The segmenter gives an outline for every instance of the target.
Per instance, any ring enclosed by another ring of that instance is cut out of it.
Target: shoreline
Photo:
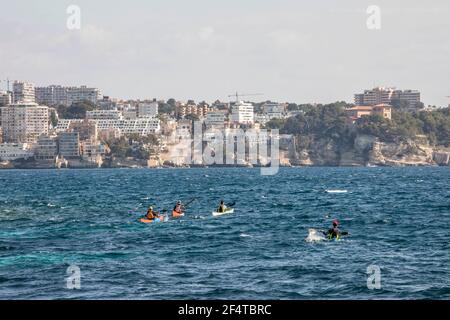
[[[16,171],[20,170],[27,171],[69,171],[80,170],[84,171],[95,170],[99,171],[104,170],[181,170],[204,169],[260,169],[265,167],[259,166],[250,167],[246,166],[222,166],[207,166],[179,167],[91,167],[57,168],[30,167],[4,168],[0,167],[0,171]],[[450,166],[437,165],[407,164],[405,165],[396,165],[360,166],[344,166],[322,165],[288,166],[279,166],[280,169],[288,168],[292,169],[315,168],[351,168],[360,169],[365,168],[369,169],[386,168],[444,168]]]

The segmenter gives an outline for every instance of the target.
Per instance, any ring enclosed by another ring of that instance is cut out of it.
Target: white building
[[[394,88],[384,87],[377,87],[370,90],[366,90],[361,94],[355,94],[354,101],[356,106],[373,106],[381,104],[392,104],[393,100],[407,101],[408,105],[408,108],[414,109],[421,101],[421,96],[419,91],[415,90],[398,90]]]
[[[115,120],[119,120],[123,119],[122,112],[121,112],[117,110],[94,110],[92,111],[87,111],[86,115],[87,119],[98,120],[106,120],[110,119]]]
[[[20,159],[28,159],[33,157],[34,153],[30,150],[28,148],[27,144],[4,143],[0,144],[0,161],[12,161]]]
[[[86,86],[76,87],[68,87],[52,85],[45,87],[38,87],[35,89],[36,101],[41,104],[50,105],[57,105],[59,104],[69,106],[74,103],[80,103],[78,102],[88,101],[96,105],[103,99],[102,95],[99,89],[95,88],[90,88]]]
[[[139,118],[150,117],[154,117],[158,115],[158,106],[159,106],[158,102],[154,101],[156,102],[146,103],[139,103],[138,107],[137,108],[137,115]]]
[[[69,104],[70,105],[74,103],[80,103],[78,102],[88,101],[96,105],[102,98],[102,95],[99,89],[95,88],[90,88],[86,86],[82,86],[80,87],[71,87],[67,88],[68,105]]]
[[[242,102],[238,102],[232,107],[232,111],[231,120],[233,123],[244,124],[253,124],[254,122],[254,108],[252,104],[250,103]]]
[[[35,103],[35,89],[33,84],[27,82],[23,82],[15,81],[13,84],[13,93],[12,102],[15,103]]]
[[[132,120],[122,119],[118,120],[110,119],[105,119],[93,120],[97,123],[97,128],[100,132],[103,131],[108,131],[112,129],[119,130],[120,134],[127,135],[132,134],[136,134],[144,136],[146,135],[159,133],[160,129],[160,120],[156,118],[141,118]],[[84,120],[76,119],[61,119],[58,123],[56,130],[58,132],[63,132],[69,130],[71,123],[77,122],[81,122]]]
[[[20,104],[12,104],[6,107],[1,107],[1,113],[3,133],[3,141],[14,143],[33,143],[37,141],[38,137],[42,134],[48,134],[49,118],[48,106],[40,106],[34,103],[30,103],[26,104],[22,103]]]
[[[207,126],[214,127],[224,127],[224,126],[226,119],[226,111],[210,111],[212,112],[208,112],[206,116],[205,123]]]
[[[263,113],[267,115],[269,119],[269,120],[277,118],[280,119],[284,118],[286,113],[286,104],[274,103],[269,102],[271,103],[265,103],[263,106]]]
[[[64,105],[68,106],[69,104],[68,100],[67,87],[55,85],[44,87],[35,87],[36,102],[40,104],[51,106],[56,105]]]

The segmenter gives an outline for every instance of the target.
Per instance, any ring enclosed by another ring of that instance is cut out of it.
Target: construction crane
[[[264,95],[262,93],[250,94],[239,94],[237,91],[236,93],[232,95],[228,95],[228,97],[234,97],[236,98],[236,102],[239,103],[240,100],[239,97],[250,96],[260,96]]]

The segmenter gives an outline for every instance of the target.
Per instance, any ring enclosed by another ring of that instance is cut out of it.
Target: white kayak
[[[230,208],[232,209],[227,209],[226,211],[222,212],[216,212],[218,211],[212,212],[212,215],[216,217],[219,216],[230,214],[234,213],[234,208]]]

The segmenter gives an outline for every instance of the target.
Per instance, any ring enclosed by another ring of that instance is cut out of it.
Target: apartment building
[[[55,85],[44,87],[35,87],[36,102],[40,104],[49,106],[62,105],[69,105],[67,91],[67,87]]]
[[[30,151],[27,144],[9,143],[1,143],[0,146],[0,161],[12,161],[21,159],[25,159],[26,160],[31,158],[35,155],[34,154],[31,150]]]
[[[366,90],[361,94],[355,94],[354,99],[355,105],[360,106],[373,106],[383,104],[392,104],[394,100],[406,101],[409,109],[415,109],[421,101],[421,96],[419,91],[415,90],[398,90],[394,88],[381,87],[377,87],[370,90]]]
[[[86,118],[92,120],[105,120],[110,119],[119,120],[123,119],[123,116],[121,111],[117,110],[94,110],[90,111],[86,111]]]
[[[47,135],[41,135],[38,139],[34,150],[35,154],[35,158],[36,160],[45,161],[55,161],[58,153],[58,147],[56,139],[56,137],[52,137]]]
[[[15,104],[20,103],[34,103],[36,102],[35,95],[35,89],[33,84],[26,82],[14,81],[13,86],[12,102]]]
[[[143,118],[127,120],[127,119],[116,120],[112,119],[108,119],[92,120],[96,123],[98,131],[100,132],[100,134],[104,131],[118,130],[121,135],[137,134],[143,136],[151,134],[159,133],[161,128],[159,118]],[[83,122],[83,120],[75,119],[61,119],[58,123],[56,130],[57,132],[61,132],[68,131],[73,124]]]
[[[80,148],[79,132],[59,132],[58,135],[58,151],[59,155],[67,159],[80,157],[81,153]]]
[[[40,106],[34,103],[22,103],[18,104],[12,104],[6,107],[0,108],[1,112],[3,135],[3,139],[5,142],[16,143],[35,143],[41,134],[48,134],[49,120],[49,114],[48,107],[44,106]]]
[[[208,127],[219,127],[223,128],[227,120],[226,111],[222,110],[220,111],[214,111],[208,112],[206,116],[205,123]]]
[[[241,102],[237,102],[232,108],[231,121],[236,124],[246,124],[246,125],[255,123],[254,122],[254,107],[251,103]]]
[[[99,89],[95,88],[90,88],[86,86],[83,86],[79,87],[71,87],[67,88],[68,105],[69,104],[70,105],[74,103],[80,103],[78,102],[88,101],[95,105],[101,100],[102,100],[102,95]]]
[[[78,102],[88,101],[96,105],[104,101],[100,90],[96,88],[91,88],[86,86],[74,87],[68,87],[53,85],[45,87],[38,87],[33,91],[35,91],[36,101],[41,104],[48,105],[60,105],[58,104],[69,106],[74,103],[80,103]]]
[[[177,114],[181,117],[185,118],[184,117],[190,114],[196,115],[200,118],[205,118],[208,112],[212,111],[212,109],[209,105],[205,104],[196,105],[194,104],[188,104],[186,105],[182,104],[177,107]]]

